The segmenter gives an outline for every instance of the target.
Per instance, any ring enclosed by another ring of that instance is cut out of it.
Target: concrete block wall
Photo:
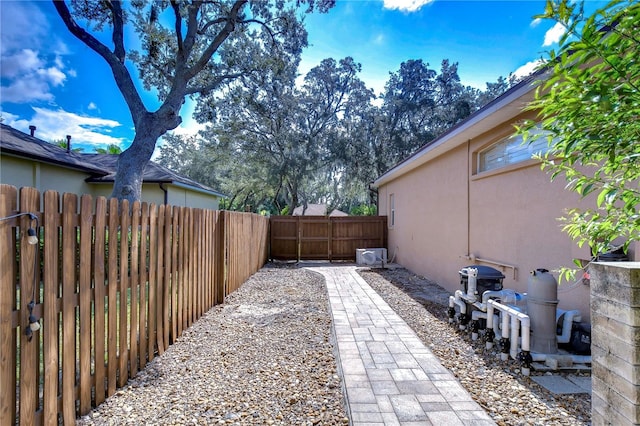
[[[592,425],[640,425],[640,262],[602,262],[593,264],[590,268],[591,277],[592,367]]]

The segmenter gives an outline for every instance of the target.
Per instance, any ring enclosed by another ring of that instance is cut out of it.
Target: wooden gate
[[[361,248],[375,248],[386,247],[387,241],[387,216],[360,216],[338,217],[312,216],[271,216],[270,221],[270,259],[285,260],[306,260],[355,261],[356,249]]]

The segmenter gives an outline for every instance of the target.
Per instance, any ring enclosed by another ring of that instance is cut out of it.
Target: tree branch
[[[123,38],[123,28],[124,26],[123,15],[120,1],[107,1],[106,4],[111,11],[113,19],[113,31],[112,38],[114,45],[114,53],[121,63],[124,63],[126,54]]]
[[[248,0],[236,0],[226,20],[226,24],[223,29],[219,32],[209,46],[205,50],[199,60],[187,71],[186,76],[187,80],[189,80],[200,72],[206,65],[214,54],[234,30],[240,10],[247,4]]]
[[[112,2],[109,9],[112,11],[114,27],[113,34],[114,43],[116,44],[115,52],[111,52],[108,48],[94,37],[79,26],[71,15],[66,3],[62,0],[53,0],[54,7],[66,26],[72,34],[87,46],[103,57],[110,67],[114,76],[115,81],[123,96],[129,108],[135,126],[137,126],[141,118],[147,111],[138,93],[131,77],[124,63],[125,54],[122,39],[122,29],[123,23],[120,2]],[[116,27],[120,25],[119,29]]]
[[[171,6],[174,12],[175,22],[175,27],[176,37],[178,48],[178,53],[181,55],[184,49],[182,35],[182,18],[180,13],[180,9],[179,5],[176,0],[171,0]]]
[[[220,76],[217,76],[213,82],[205,86],[191,87],[187,87],[185,91],[185,95],[189,95],[198,93],[205,94],[217,88],[220,84],[226,80],[233,79],[240,77],[244,75],[244,73],[236,73],[232,74],[228,74]]]

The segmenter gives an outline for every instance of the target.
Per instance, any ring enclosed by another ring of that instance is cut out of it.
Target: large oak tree
[[[155,149],[158,138],[181,123],[180,110],[186,98],[210,93],[244,76],[260,72],[263,64],[282,52],[297,53],[306,45],[306,32],[297,14],[297,8],[304,4],[308,13],[314,10],[325,12],[334,5],[334,0],[298,0],[289,5],[281,0],[190,1],[172,0],[153,1],[135,0],[128,2],[100,0],[54,0],[55,8],[71,33],[105,60],[130,112],[135,130],[135,136],[130,147],[120,155],[112,196],[122,199],[140,200],[143,172]],[[134,63],[144,90],[157,92],[160,106],[153,111],[145,105],[130,68],[126,65],[128,60]],[[133,51],[126,44],[125,32],[137,35],[141,50]],[[111,41],[109,47],[99,39],[106,32],[110,33]]]

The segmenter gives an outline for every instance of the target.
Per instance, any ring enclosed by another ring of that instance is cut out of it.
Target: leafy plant
[[[593,256],[609,251],[613,243],[619,243],[626,252],[631,242],[640,240],[639,190],[640,166],[640,62],[638,58],[640,48],[640,4],[632,1],[613,1],[589,16],[585,16],[584,2],[576,3],[566,0],[556,1],[548,0],[544,13],[535,18],[555,20],[566,28],[557,52],[552,51],[534,101],[526,109],[539,111],[539,119],[528,121],[518,129],[527,142],[543,137],[548,139],[550,150],[541,157],[542,168],[550,173],[552,180],[563,175],[567,182],[567,188],[584,197],[594,200],[593,207],[569,209],[561,220],[564,231],[580,245],[589,244]],[[543,131],[532,131],[539,126]]]

